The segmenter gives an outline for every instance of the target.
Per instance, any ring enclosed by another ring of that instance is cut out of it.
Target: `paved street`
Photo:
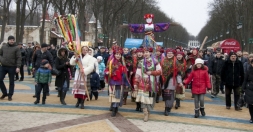
[[[50,95],[46,101],[46,105],[38,104],[39,105],[34,105],[35,98],[31,97],[34,95],[34,87],[33,78],[27,74],[23,82],[16,81],[15,92],[13,97],[13,101],[8,101],[7,98],[3,100],[0,100],[0,116],[1,120],[0,127],[0,132],[18,131],[21,132],[49,131],[56,132],[87,132],[121,132],[142,132],[140,131],[149,132],[169,132],[167,131],[176,132],[207,132],[205,131],[225,132],[253,131],[253,126],[248,122],[249,118],[248,109],[245,108],[241,111],[236,111],[232,108],[229,110],[225,109],[224,102],[224,95],[221,95],[217,98],[212,99],[208,93],[205,98],[206,116],[197,119],[193,118],[194,112],[194,107],[193,100],[189,91],[187,89],[186,98],[181,104],[181,107],[177,110],[173,108],[169,116],[165,117],[163,114],[164,106],[164,102],[160,101],[155,107],[155,108],[151,113],[149,122],[142,122],[143,114],[135,111],[135,103],[128,99],[126,105],[119,109],[119,112],[116,117],[112,118],[108,110],[109,106],[107,95],[107,91],[103,91],[99,93],[100,95],[98,100],[93,100],[85,103],[85,109],[83,110],[74,107],[76,101],[71,94],[71,92],[69,92],[66,98],[66,106],[61,105],[53,83],[50,88]],[[4,80],[6,85],[8,88],[8,77]]]

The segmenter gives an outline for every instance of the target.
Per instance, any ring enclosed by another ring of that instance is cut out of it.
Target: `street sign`
[[[249,44],[253,44],[253,38],[249,38]]]

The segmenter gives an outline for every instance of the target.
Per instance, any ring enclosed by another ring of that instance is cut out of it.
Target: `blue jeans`
[[[3,94],[3,95],[7,95],[8,94],[7,91],[6,87],[4,83],[4,79],[6,74],[8,73],[9,79],[9,97],[13,97],[12,96],[14,93],[14,88],[15,84],[14,83],[14,79],[16,72],[16,66],[12,67],[13,66],[0,66],[0,87]]]
[[[28,74],[30,75],[31,74],[30,65],[31,67],[31,62],[28,61],[26,62]]]

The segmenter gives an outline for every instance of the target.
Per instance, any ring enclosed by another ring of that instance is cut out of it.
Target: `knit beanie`
[[[15,37],[13,36],[9,36],[8,39],[8,41],[12,39],[16,40],[15,39]]]
[[[204,61],[202,59],[198,58],[195,60],[195,65],[201,63],[199,64],[204,64]]]

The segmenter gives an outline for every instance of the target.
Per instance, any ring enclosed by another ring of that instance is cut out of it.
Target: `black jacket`
[[[27,54],[26,50],[21,47],[20,49],[22,61],[21,59],[21,65],[25,65],[26,63],[26,54]]]
[[[237,60],[234,62],[233,63],[230,59],[226,61],[225,62],[222,68],[221,73],[221,79],[223,83],[224,81],[225,85],[232,87],[237,87],[242,86],[242,85],[244,78],[244,71],[242,63],[238,60]]]
[[[30,63],[32,62],[32,58],[34,50],[32,49],[34,48],[29,48],[29,46],[26,50],[26,61]]]
[[[56,86],[59,88],[62,88],[64,84],[65,81],[67,81],[67,88],[69,88],[70,80],[70,75],[68,69],[69,67],[70,69],[70,65],[66,65],[66,62],[70,62],[69,61],[68,57],[67,59],[68,55],[68,50],[64,48],[60,48],[57,52],[57,58],[55,60],[55,68],[60,71],[60,75],[56,76],[55,85]],[[64,57],[60,55],[62,49],[65,49],[65,54],[66,56]]]
[[[1,48],[0,51],[0,61],[2,66],[9,66],[16,67],[20,68],[21,66],[21,60],[22,60],[20,51],[19,47],[15,44],[11,45],[7,43],[3,43]]]
[[[243,65],[246,61],[247,63],[247,59],[244,57],[239,58],[238,59],[242,64]]]
[[[209,74],[214,75],[212,74],[216,74],[220,75],[221,74],[221,70],[224,64],[225,60],[223,60],[221,56],[220,58],[215,57],[214,59],[210,61],[209,66]]]
[[[51,52],[54,62],[55,60],[56,59],[58,55],[57,54],[57,50],[55,49],[50,49],[50,54]]]
[[[93,90],[97,90],[100,86],[100,79],[98,74],[94,71],[89,75],[91,76],[90,79],[90,85],[92,89]]]
[[[247,103],[252,104],[253,104],[253,97],[252,99],[253,95],[253,68],[251,65],[250,68],[249,67],[247,74],[246,72],[245,76],[242,88],[243,88],[243,90],[245,93],[245,98]]]
[[[37,70],[40,66],[43,59],[44,59],[48,60],[51,66],[53,66],[53,58],[50,52],[48,51],[47,51],[43,53],[42,52],[41,50],[39,50],[35,51],[35,52],[32,63],[32,67],[36,69]]]

